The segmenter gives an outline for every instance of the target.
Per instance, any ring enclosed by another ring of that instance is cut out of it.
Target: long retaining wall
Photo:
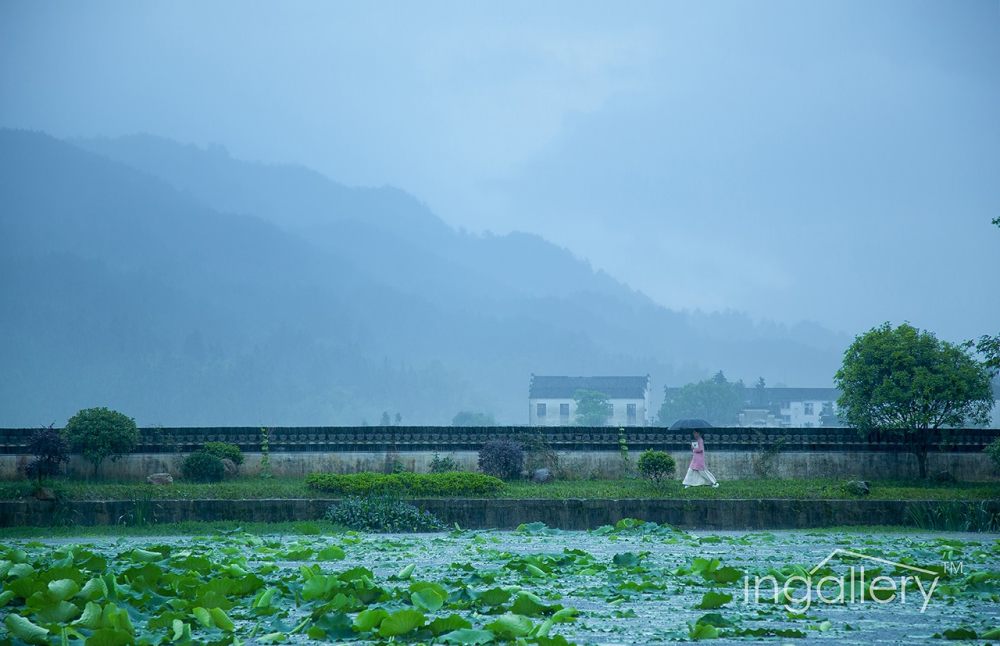
[[[523,523],[542,522],[551,527],[576,530],[591,529],[626,518],[635,518],[692,529],[719,530],[799,529],[851,525],[886,525],[913,526],[916,519],[929,516],[963,518],[971,514],[995,519],[1000,517],[1000,502],[857,500],[798,500],[776,499],[752,500],[720,499],[694,500],[661,499],[595,500],[571,499],[425,499],[411,502],[433,513],[447,523],[470,529],[512,529]],[[303,521],[320,519],[327,508],[337,501],[332,499],[250,500],[79,501],[59,503],[44,501],[0,501],[0,526],[98,525],[227,520],[249,522]]]
[[[682,476],[689,457],[690,431],[673,431],[664,428],[492,427],[303,427],[268,429],[271,471],[277,476],[297,476],[316,471],[345,473],[382,470],[390,460],[398,459],[410,470],[427,471],[435,454],[454,458],[464,469],[475,470],[480,446],[491,439],[514,437],[530,448],[545,447],[558,457],[559,468],[572,478],[615,477],[622,471],[620,440],[624,440],[633,461],[647,447],[673,453]],[[848,428],[794,428],[782,429],[704,428],[709,467],[719,478],[805,477],[909,478],[918,474],[915,460],[899,437],[874,433],[864,436]],[[166,472],[178,476],[183,456],[209,441],[225,441],[239,445],[247,455],[242,471],[253,475],[260,467],[262,432],[256,427],[219,428],[142,428],[136,452],[101,466],[101,477],[124,480],[141,480],[151,473]],[[982,449],[1000,435],[1000,429],[956,429],[935,439],[929,457],[930,472],[948,471],[959,481],[1000,481],[1000,474]],[[33,429],[0,429],[0,479],[16,479],[31,459],[27,447]],[[72,476],[90,476],[93,468],[79,456],[73,456],[67,470]]]

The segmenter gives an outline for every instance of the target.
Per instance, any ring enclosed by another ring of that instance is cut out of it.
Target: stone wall
[[[758,451],[712,451],[707,452],[707,466],[721,481],[765,477],[790,478],[829,478],[904,479],[916,477],[918,473],[916,460],[911,454],[880,451],[797,451],[779,452],[763,459]],[[435,453],[423,451],[389,453],[351,451],[334,453],[316,452],[270,453],[271,472],[277,477],[302,476],[312,472],[352,473],[363,471],[383,471],[388,458],[399,459],[408,471],[427,472]],[[591,451],[558,451],[558,476],[577,479],[612,478],[621,476],[623,464],[618,451],[595,450]],[[117,461],[104,463],[99,472],[102,477],[115,480],[138,481],[152,473],[167,472],[179,478],[183,454],[145,453],[128,455]],[[980,482],[1000,480],[1000,472],[985,453],[941,452],[929,454],[929,473],[947,471],[960,481]],[[0,479],[18,479],[31,455],[0,455]],[[437,454],[454,458],[464,470],[476,470],[478,453],[473,451],[457,451]],[[79,456],[72,456],[67,472],[74,477],[89,478],[93,472],[92,465]],[[241,473],[255,476],[260,470],[260,453],[246,453]],[[683,479],[691,452],[672,451],[678,466],[676,478]],[[634,465],[640,453],[632,450],[630,459]]]
[[[470,529],[512,529],[523,523],[542,522],[551,527],[576,530],[591,529],[626,518],[634,518],[691,529],[727,530],[796,529],[854,525],[913,525],[915,516],[930,515],[959,518],[972,514],[979,517],[1000,516],[1000,502],[848,500],[680,500],[658,499],[602,500],[428,499],[413,501],[416,505],[433,513],[448,524]],[[307,521],[320,519],[333,500],[313,499],[281,500],[252,500],[79,501],[59,503],[39,501],[0,501],[0,526],[98,525],[227,520],[249,522]]]
[[[400,459],[408,470],[427,471],[434,455],[451,456],[466,469],[475,470],[478,450],[487,440],[513,436],[529,443],[546,444],[559,458],[560,467],[569,478],[614,477],[622,473],[619,439],[624,436],[633,462],[646,447],[672,452],[678,462],[678,477],[682,477],[690,457],[689,433],[660,428],[560,428],[504,427],[472,428],[438,427],[307,427],[269,429],[271,470],[277,476],[295,476],[317,471],[345,473],[382,470],[390,457]],[[705,430],[708,466],[721,480],[760,477],[813,477],[908,478],[917,475],[916,461],[897,437],[874,434],[863,437],[853,429],[835,428],[769,429],[717,428]],[[261,432],[256,428],[143,428],[137,452],[101,466],[101,477],[136,481],[151,473],[166,471],[178,476],[183,455],[200,447],[205,441],[228,441],[240,445],[247,457],[242,472],[253,475],[259,468]],[[988,481],[1000,479],[1000,473],[982,451],[986,444],[1000,436],[1000,429],[959,429],[936,442],[929,456],[930,472],[947,471],[962,481]],[[33,429],[0,429],[0,479],[16,479],[30,459],[26,447]],[[68,468],[71,475],[85,477],[92,474],[92,467],[79,456],[73,456]]]

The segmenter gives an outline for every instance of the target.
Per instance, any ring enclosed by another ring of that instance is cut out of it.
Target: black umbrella
[[[673,423],[668,430],[695,429],[711,428],[714,426],[707,421],[702,419],[681,419]]]

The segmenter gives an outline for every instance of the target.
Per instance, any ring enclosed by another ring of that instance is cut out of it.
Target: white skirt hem
[[[694,470],[689,468],[683,481],[683,485],[688,486],[701,486],[706,485],[713,486],[718,483],[713,474],[708,469],[700,470]]]

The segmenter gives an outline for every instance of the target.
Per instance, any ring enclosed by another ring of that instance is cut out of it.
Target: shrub
[[[205,442],[201,450],[220,459],[230,459],[237,467],[243,463],[244,459],[241,449],[237,445],[225,442]]]
[[[29,443],[29,451],[36,457],[25,468],[26,476],[37,478],[39,485],[44,477],[58,474],[63,464],[69,462],[68,445],[62,433],[50,426],[34,432]]]
[[[102,407],[81,410],[68,421],[64,433],[72,451],[79,452],[94,465],[95,476],[103,459],[109,458],[113,461],[133,450],[138,440],[138,430],[134,420],[119,412]]]
[[[987,453],[999,470],[1000,468],[1000,436],[984,448]]]
[[[353,530],[384,532],[416,532],[439,531],[445,529],[445,525],[430,512],[422,511],[415,506],[385,494],[360,497],[352,496],[329,508],[324,517],[329,521]]]
[[[638,463],[638,470],[645,477],[653,480],[658,483],[662,480],[671,477],[675,472],[676,466],[674,458],[668,453],[649,449],[643,452],[640,456]]]
[[[221,459],[214,455],[202,450],[193,453],[187,456],[184,461],[182,467],[182,472],[185,478],[197,482],[218,482],[223,479],[225,472]]]
[[[441,458],[435,453],[429,467],[431,473],[443,473],[460,471],[459,465],[452,457],[448,456]]]
[[[524,453],[522,445],[518,442],[507,439],[487,441],[480,450],[478,460],[478,466],[483,473],[505,480],[517,478],[522,474],[524,462]]]
[[[409,472],[393,474],[382,474],[370,472],[352,474],[311,473],[306,479],[307,486],[316,490],[347,496],[354,496],[372,494],[390,494],[413,497],[428,496],[494,496],[503,488],[503,482],[497,479],[480,473],[459,472],[420,474]]]

